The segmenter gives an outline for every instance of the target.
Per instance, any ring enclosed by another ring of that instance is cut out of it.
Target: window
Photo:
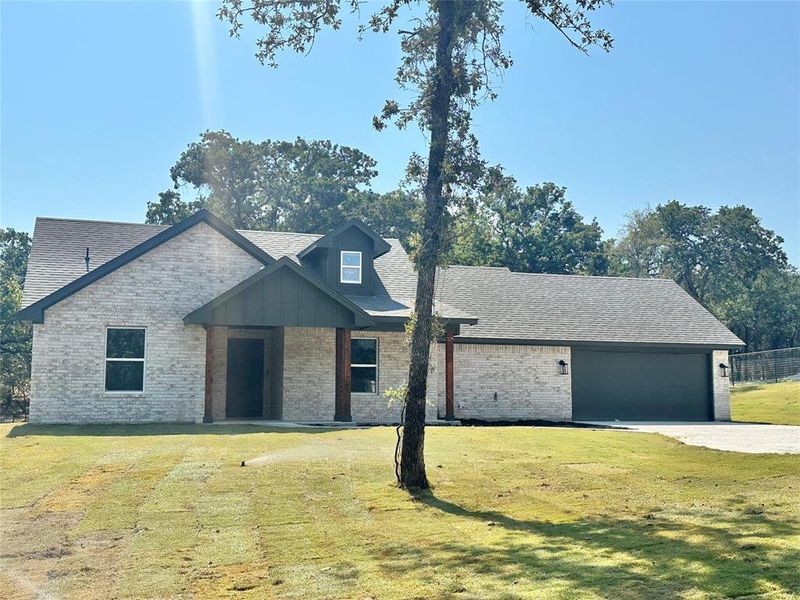
[[[107,328],[106,349],[105,390],[111,392],[142,392],[144,387],[145,345],[145,328]]]
[[[352,338],[351,343],[351,389],[352,393],[377,393],[378,389],[377,383],[378,357],[378,340],[374,338]]]
[[[353,251],[341,251],[340,274],[340,283],[359,284],[362,282],[362,256],[361,252]]]

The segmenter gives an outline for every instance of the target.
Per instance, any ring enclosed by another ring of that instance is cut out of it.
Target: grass
[[[800,425],[800,381],[786,381],[778,383],[746,384],[737,385],[732,388],[732,420],[737,421],[781,424],[788,425]]]
[[[0,432],[2,567],[0,582],[3,597],[160,598],[218,597],[225,598],[714,598],[752,596],[781,598],[800,597],[800,456],[735,454],[682,445],[662,436],[629,432],[538,428],[429,428],[426,440],[427,464],[435,490],[413,497],[394,486],[391,459],[395,432],[390,428],[297,431],[240,426],[184,426],[92,427],[1,425]],[[242,460],[269,455],[259,466],[239,467]]]

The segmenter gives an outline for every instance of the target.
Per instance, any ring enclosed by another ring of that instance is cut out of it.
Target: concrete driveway
[[[629,429],[635,431],[657,433],[668,436],[690,445],[701,446],[721,450],[749,453],[781,453],[800,454],[800,426],[773,425],[723,422],[706,422],[700,423],[678,422],[662,423],[650,422],[603,422],[598,424]]]

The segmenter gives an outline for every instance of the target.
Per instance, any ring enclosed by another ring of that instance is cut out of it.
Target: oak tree
[[[512,64],[501,43],[504,29],[501,23],[502,4],[499,0],[466,1],[432,0],[428,1],[390,0],[377,5],[360,30],[379,33],[398,32],[402,57],[395,76],[399,87],[412,92],[410,101],[404,105],[389,99],[372,122],[378,130],[392,122],[402,128],[415,123],[429,134],[427,157],[411,156],[409,172],[422,178],[424,202],[416,260],[417,282],[401,456],[400,485],[414,490],[429,487],[424,462],[424,431],[426,386],[431,338],[435,271],[442,254],[448,204],[456,188],[474,188],[484,168],[471,126],[471,111],[483,101],[495,98],[493,79]],[[311,49],[322,28],[340,29],[343,10],[359,11],[364,4],[358,0],[224,0],[218,16],[229,23],[231,35],[238,36],[247,18],[264,29],[257,43],[257,59],[274,67],[281,50],[305,53]],[[552,24],[574,47],[584,52],[594,44],[608,51],[613,40],[607,31],[592,26],[588,14],[612,0],[526,0],[525,5],[531,14]]]

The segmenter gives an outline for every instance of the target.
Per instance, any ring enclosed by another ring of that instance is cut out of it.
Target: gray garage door
[[[573,420],[645,420],[700,421],[713,419],[709,375],[710,362],[708,354],[598,351],[572,350]]]

